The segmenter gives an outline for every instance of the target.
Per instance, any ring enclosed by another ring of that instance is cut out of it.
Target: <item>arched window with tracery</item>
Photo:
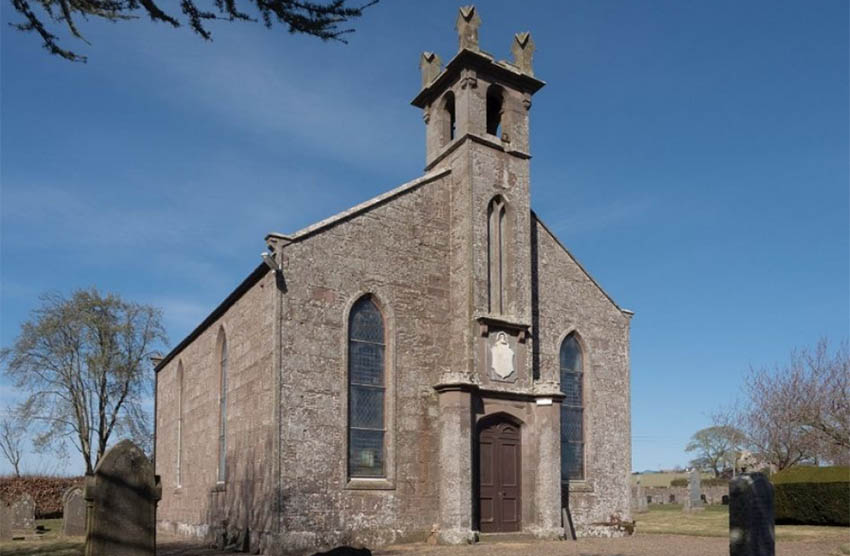
[[[177,371],[177,431],[176,454],[176,486],[179,487],[182,485],[182,457],[183,435],[184,391],[184,370],[182,361],[179,361]]]
[[[506,306],[505,294],[506,264],[505,242],[507,206],[502,196],[496,196],[491,201],[488,208],[488,272],[489,312],[499,314],[504,313]]]
[[[226,451],[227,397],[228,365],[228,347],[225,333],[222,328],[219,333],[220,377],[220,389],[219,404],[220,414],[218,448],[218,457],[219,455],[217,481],[221,483],[226,482]]]
[[[383,317],[380,310],[369,295],[359,299],[353,306],[349,315],[348,370],[348,476],[354,478],[381,478],[386,476],[385,461],[385,435],[386,349]]]
[[[560,375],[561,391],[565,395],[561,407],[561,475],[562,481],[583,480],[585,475],[584,470],[584,439],[583,414],[584,410],[583,365],[583,356],[581,348],[575,333],[571,333],[563,340],[560,350]]]

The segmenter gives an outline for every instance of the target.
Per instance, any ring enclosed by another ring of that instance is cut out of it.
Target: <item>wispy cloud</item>
[[[226,123],[244,136],[261,136],[271,146],[278,144],[297,144],[299,150],[311,151],[322,157],[343,161],[351,165],[373,169],[397,164],[399,160],[409,160],[410,152],[416,152],[420,136],[401,132],[400,121],[418,122],[411,110],[384,86],[363,86],[373,80],[379,83],[382,77],[357,73],[353,68],[336,68],[341,71],[329,72],[291,56],[269,52],[266,45],[247,37],[236,49],[223,51],[212,60],[200,65],[192,56],[176,56],[168,44],[139,44],[138,50],[145,63],[157,68],[168,87],[152,86],[152,93],[163,100],[178,106],[188,115],[200,111]]]
[[[599,205],[572,205],[566,215],[551,222],[545,218],[545,213],[541,215],[545,222],[557,233],[573,236],[596,233],[607,230],[626,226],[646,217],[655,209],[655,203],[648,199],[613,199]]]

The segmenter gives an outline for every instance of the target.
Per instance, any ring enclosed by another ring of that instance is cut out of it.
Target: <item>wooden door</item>
[[[479,484],[478,493],[479,502],[478,506],[479,526],[481,532],[511,532],[520,530],[521,522],[521,494],[520,490],[521,472],[521,447],[519,427],[507,421],[501,420],[485,424],[480,430],[478,438],[478,480]]]

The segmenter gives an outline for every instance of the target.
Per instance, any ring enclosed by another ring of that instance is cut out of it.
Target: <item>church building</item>
[[[157,516],[159,530],[197,536],[271,555],[354,543],[376,546],[409,541],[474,542],[483,534],[512,532],[545,539],[622,534],[621,522],[630,520],[630,398],[629,331],[631,314],[610,298],[531,209],[529,117],[534,93],[544,86],[532,69],[533,40],[527,32],[512,37],[512,61],[499,61],[478,47],[479,14],[470,5],[458,14],[459,52],[443,67],[437,55],[425,51],[421,58],[422,86],[411,103],[423,113],[426,141],[424,175],[291,235],[268,234],[262,261],[208,317],[156,365],[155,465],[163,486]]]

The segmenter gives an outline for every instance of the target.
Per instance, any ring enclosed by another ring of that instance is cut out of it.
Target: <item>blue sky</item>
[[[548,83],[535,97],[532,112],[532,203],[536,211],[619,304],[636,312],[631,330],[633,469],[668,467],[688,462],[683,449],[691,433],[709,424],[711,411],[732,400],[748,367],[783,361],[793,346],[813,345],[821,335],[837,341],[848,335],[850,235],[848,228],[848,3],[841,1],[800,2],[656,1],[480,2],[482,49],[506,59],[514,32],[530,30],[536,43],[535,74]],[[453,27],[458,2],[382,2],[366,12],[347,46],[244,23],[213,25],[214,42],[206,42],[188,31],[141,21],[110,25],[92,21],[80,23],[92,46],[63,36],[62,44],[90,57],[88,64],[74,64],[46,54],[36,38],[5,27],[16,15],[2,2],[2,197],[2,277],[0,344],[9,345],[42,291],[94,286],[162,307],[173,346],[256,266],[267,231],[291,232],[419,176],[424,162],[424,128],[419,110],[408,105],[419,88],[418,55],[432,49],[447,61],[458,48]],[[66,465],[29,455],[28,471],[79,472],[78,457]],[[16,400],[16,392],[0,379],[0,409]]]

